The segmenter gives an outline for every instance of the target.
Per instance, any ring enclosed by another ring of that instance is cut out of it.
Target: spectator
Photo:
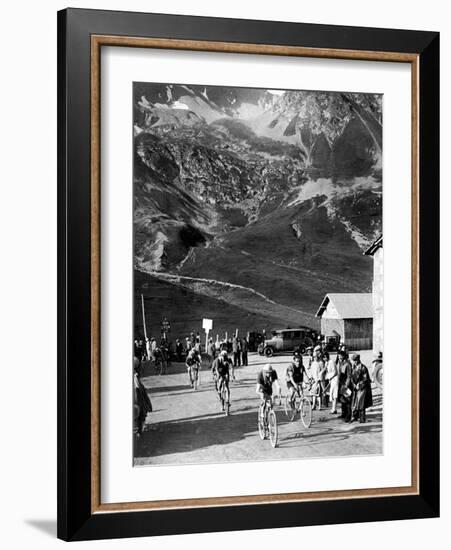
[[[371,407],[373,403],[372,397],[371,382],[367,367],[361,363],[359,354],[353,354],[351,357],[352,371],[351,376],[352,398],[352,415],[351,422],[359,420],[360,423],[366,423],[366,408]]]
[[[175,350],[177,358],[177,361],[180,362],[182,361],[183,349],[183,345],[179,339],[176,339],[176,343]]]
[[[324,358],[328,357],[327,358],[326,367],[326,376],[328,381],[329,387],[329,392],[331,403],[331,414],[337,414],[338,385],[339,378],[338,373],[338,367],[335,361],[330,358],[328,352],[324,352]]]
[[[134,343],[134,357],[136,357],[139,361],[139,340],[135,338]]]
[[[351,421],[351,402],[352,392],[350,388],[350,380],[352,368],[346,354],[342,349],[337,353],[337,357],[338,381],[339,386],[338,393],[338,398],[341,404],[341,413],[340,417],[346,422]]]
[[[207,352],[209,364],[210,368],[216,356],[216,348],[212,338],[210,338],[208,342],[207,348]]]
[[[157,345],[156,339],[153,337],[151,337],[150,342],[150,360],[154,362],[155,362],[156,355]]]
[[[233,362],[233,367],[241,366],[241,345],[239,339],[235,336],[232,341]]]
[[[247,338],[245,336],[242,341],[242,347],[241,351],[242,359],[242,365],[244,366],[248,366],[248,349],[249,347]]]
[[[151,356],[151,343],[149,339],[149,338],[146,337],[145,348],[146,346],[146,360],[150,360]]]
[[[143,340],[141,338],[138,343],[138,349],[139,355],[138,357],[140,361],[141,361],[145,360],[146,350],[145,344]]]
[[[313,400],[312,405],[312,409],[315,410],[318,404],[318,409],[321,410],[322,382],[324,381],[326,369],[324,363],[322,359],[320,349],[315,348],[311,365],[310,375],[313,380],[312,392]]]
[[[186,337],[186,355],[188,355],[193,346],[192,347],[192,342],[190,338],[188,337]]]

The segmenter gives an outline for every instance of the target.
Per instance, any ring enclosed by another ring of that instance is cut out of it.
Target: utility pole
[[[141,292],[141,296],[142,314],[143,321],[144,335],[144,336],[147,341],[147,336],[146,321],[145,316],[144,299],[143,295]]]

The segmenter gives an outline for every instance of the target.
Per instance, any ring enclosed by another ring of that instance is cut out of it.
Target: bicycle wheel
[[[309,399],[304,397],[302,400],[300,408],[300,414],[301,420],[305,428],[309,428],[311,426],[312,418],[312,407],[311,403]]]
[[[195,390],[197,390],[198,384],[198,380],[199,374],[197,369],[194,369],[193,380],[193,386]]]
[[[285,401],[285,412],[290,421],[294,420],[296,416],[298,403],[298,399],[297,396],[291,397],[287,394]]]
[[[262,440],[266,439],[266,431],[264,415],[262,415],[262,412],[260,406],[258,408],[258,429],[260,437]]]
[[[277,447],[278,437],[278,430],[276,417],[275,412],[271,410],[268,415],[268,422],[269,434],[270,442],[273,448]]]

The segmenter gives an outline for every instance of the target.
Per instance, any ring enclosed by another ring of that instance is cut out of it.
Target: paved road
[[[196,392],[189,387],[186,370],[183,364],[174,363],[167,375],[155,376],[149,364],[145,366],[142,380],[150,394],[154,411],[148,415],[144,431],[136,447],[135,465],[160,464],[180,464],[271,459],[296,459],[310,457],[382,454],[382,396],[380,391],[373,388],[374,406],[368,411],[366,424],[345,424],[328,410],[314,411],[312,425],[306,430],[300,421],[289,423],[282,406],[276,408],[279,431],[279,446],[274,450],[268,441],[261,441],[257,429],[257,408],[259,401],[255,391],[257,373],[267,361],[257,354],[249,354],[249,366],[236,369],[237,380],[231,383],[231,414],[227,417],[222,413],[207,366],[201,371],[201,385]],[[285,368],[290,359],[290,355],[271,358],[270,362],[278,373],[284,395],[286,391],[285,380]],[[362,353],[362,361],[369,366],[371,360],[371,353]]]

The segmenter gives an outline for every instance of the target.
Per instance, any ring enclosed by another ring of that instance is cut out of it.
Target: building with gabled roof
[[[335,338],[346,345],[349,350],[361,350],[372,349],[373,343],[373,302],[371,293],[328,293],[324,298],[316,314],[321,320],[321,332],[326,339]]]

